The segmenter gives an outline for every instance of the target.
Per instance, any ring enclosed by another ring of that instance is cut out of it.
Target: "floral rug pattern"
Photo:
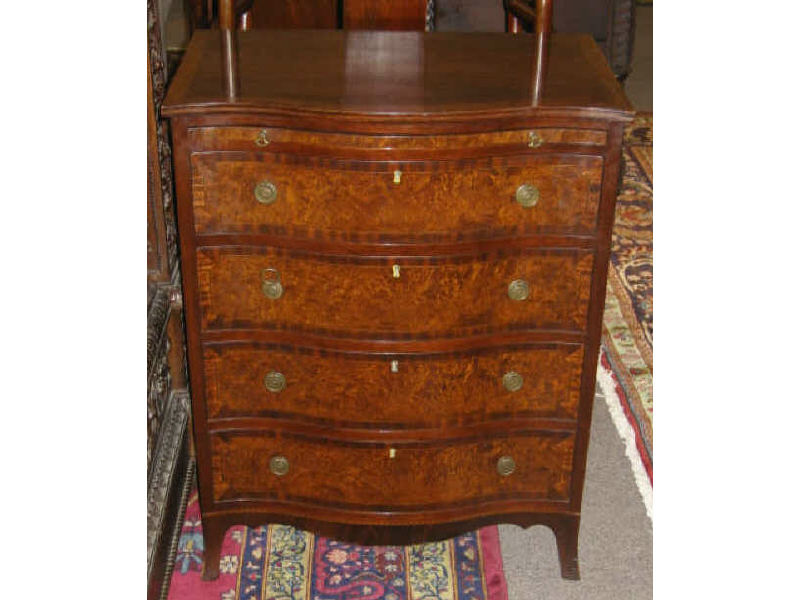
[[[203,541],[197,492],[190,497],[179,542],[168,600],[508,600],[497,527],[489,527],[447,541],[413,546],[361,546],[343,543],[283,525],[271,525],[254,528],[240,526],[229,529],[223,541],[220,563],[220,575],[216,581],[202,581]]]
[[[638,113],[625,132],[623,151],[624,168],[623,179],[617,202],[615,223],[612,235],[611,261],[609,270],[603,332],[603,363],[611,369],[620,394],[625,414],[634,429],[637,446],[647,473],[652,483],[653,441],[653,159],[653,113]]]

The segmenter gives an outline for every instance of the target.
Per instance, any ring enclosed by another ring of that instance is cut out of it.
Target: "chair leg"
[[[506,16],[506,29],[507,33],[519,33],[520,29],[519,21],[514,15],[507,11]]]

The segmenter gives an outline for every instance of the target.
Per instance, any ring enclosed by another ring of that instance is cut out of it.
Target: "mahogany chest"
[[[445,538],[480,526],[502,522],[549,525],[556,533],[563,577],[577,578],[577,538],[623,127],[633,115],[600,51],[588,35],[552,35],[544,71],[529,35],[316,31],[250,31],[220,44],[220,31],[197,31],[168,94],[163,113],[171,117],[195,445],[207,562],[204,576],[216,577],[221,537],[231,524],[287,523],[330,536],[367,544],[408,543]]]

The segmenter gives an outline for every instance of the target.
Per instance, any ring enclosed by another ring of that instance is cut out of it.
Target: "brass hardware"
[[[526,183],[519,186],[516,191],[515,197],[517,202],[524,208],[530,208],[535,206],[539,202],[540,193],[537,187],[531,184]]]
[[[399,371],[399,361],[397,360],[392,360],[390,364],[390,371],[393,373],[398,373]]]
[[[267,180],[257,183],[254,189],[254,194],[257,201],[262,204],[267,205],[271,204],[277,200],[277,189],[274,183]]]
[[[279,372],[271,371],[264,378],[264,384],[267,390],[273,393],[278,393],[286,388],[286,380],[284,375]]]
[[[280,455],[272,456],[269,462],[270,471],[274,474],[278,476],[282,476],[289,472],[289,462],[287,458]]]
[[[263,128],[258,134],[255,140],[256,145],[263,147],[269,145],[270,141],[267,136],[267,130]]]
[[[500,475],[504,477],[508,476],[514,472],[516,466],[515,462],[512,457],[508,456],[503,456],[498,459],[497,464],[497,471]]]
[[[505,389],[511,392],[515,392],[522,388],[523,384],[523,378],[518,372],[511,371],[504,374],[502,378],[502,382]]]
[[[544,144],[544,139],[535,132],[531,131],[528,135],[528,147],[533,148],[537,148]]]
[[[394,448],[390,448],[389,451],[389,458],[392,459],[396,457],[396,449]]]
[[[396,264],[392,264],[392,276],[397,279],[400,278],[400,265]]]
[[[518,279],[511,282],[508,286],[508,295],[511,300],[520,301],[527,299],[529,297],[530,289],[528,282],[522,279]]]
[[[402,172],[399,170],[395,170],[393,174],[393,183],[398,185],[401,181]]]
[[[262,270],[262,293],[267,297],[274,300],[280,298],[283,293],[283,287],[280,280],[280,274],[278,270],[273,268],[267,268]]]

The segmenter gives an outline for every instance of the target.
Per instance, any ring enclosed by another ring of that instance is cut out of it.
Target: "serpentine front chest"
[[[546,524],[556,531],[563,576],[577,578],[577,538],[623,128],[631,110],[597,47],[587,35],[552,35],[546,70],[537,72],[534,45],[527,35],[316,31],[254,31],[240,34],[227,55],[218,31],[197,31],[168,95],[163,112],[171,117],[195,442],[208,577],[216,576],[221,537],[230,524],[280,522],[360,543],[408,543],[444,538],[490,523]]]

